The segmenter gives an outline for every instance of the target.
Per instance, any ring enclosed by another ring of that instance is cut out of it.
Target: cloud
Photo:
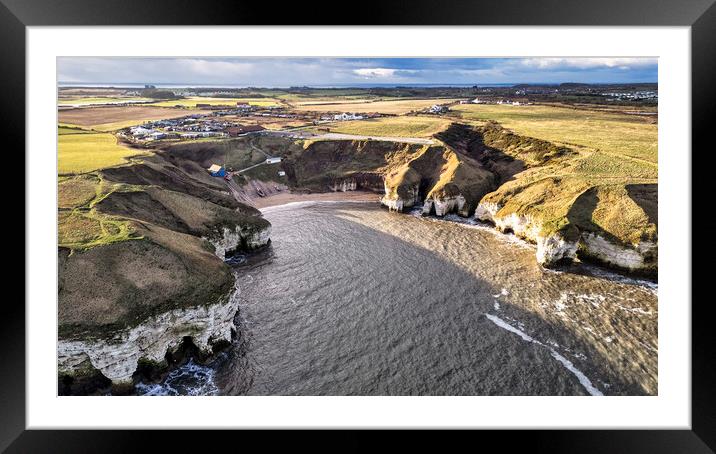
[[[382,78],[393,77],[397,70],[389,68],[361,68],[353,70],[353,73],[362,77],[369,78]]]
[[[203,76],[221,74],[227,77],[248,76],[255,70],[255,64],[246,62],[224,61],[190,58],[183,58],[167,62],[168,66],[172,67],[171,69],[178,72],[185,72],[189,75],[194,76]]]
[[[114,84],[142,84],[147,83],[195,86],[229,86],[284,87],[303,85],[316,86],[337,86],[381,84],[456,84],[585,82],[598,83],[621,82],[656,82],[658,59],[613,57],[601,58],[359,58],[275,58],[200,57],[57,57],[58,82],[69,83]]]
[[[578,57],[576,58],[526,58],[520,60],[521,64],[526,67],[544,69],[588,69],[611,68],[627,69],[636,68],[642,68],[657,65],[657,58],[594,58]]]

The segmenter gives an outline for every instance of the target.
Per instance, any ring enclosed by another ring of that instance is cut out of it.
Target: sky
[[[594,83],[657,82],[657,58],[384,58],[260,58],[214,57],[57,57],[58,80],[60,84],[159,84],[176,85],[276,87],[303,86],[359,86],[393,84],[400,85],[451,84],[560,83],[571,82]]]

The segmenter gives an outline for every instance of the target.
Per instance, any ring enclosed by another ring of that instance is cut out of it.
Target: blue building
[[[212,166],[207,169],[211,176],[218,177],[223,177],[227,174],[226,173],[225,169],[221,166],[214,164]]]

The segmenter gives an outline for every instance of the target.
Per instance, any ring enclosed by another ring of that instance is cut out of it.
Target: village
[[[345,112],[328,115],[311,112],[302,112],[290,111],[280,106],[271,106],[261,107],[239,103],[234,106],[196,103],[196,109],[211,111],[208,113],[196,113],[177,118],[146,121],[140,125],[128,127],[117,131],[117,136],[132,143],[143,143],[161,140],[184,140],[204,138],[233,138],[265,130],[261,123],[266,124],[266,119],[275,119],[280,126],[280,120],[302,122],[306,126],[313,126],[340,121],[351,121],[377,118],[388,115],[379,113],[369,113],[361,114]],[[435,105],[429,113],[447,112],[447,107]],[[185,108],[177,104],[176,108]]]

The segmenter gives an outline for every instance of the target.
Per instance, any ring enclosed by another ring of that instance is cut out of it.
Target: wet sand
[[[285,192],[273,194],[262,198],[253,198],[251,201],[254,206],[259,209],[296,202],[323,201],[354,201],[379,202],[380,198],[380,194],[364,191],[351,191],[349,192],[311,193],[307,194]]]

